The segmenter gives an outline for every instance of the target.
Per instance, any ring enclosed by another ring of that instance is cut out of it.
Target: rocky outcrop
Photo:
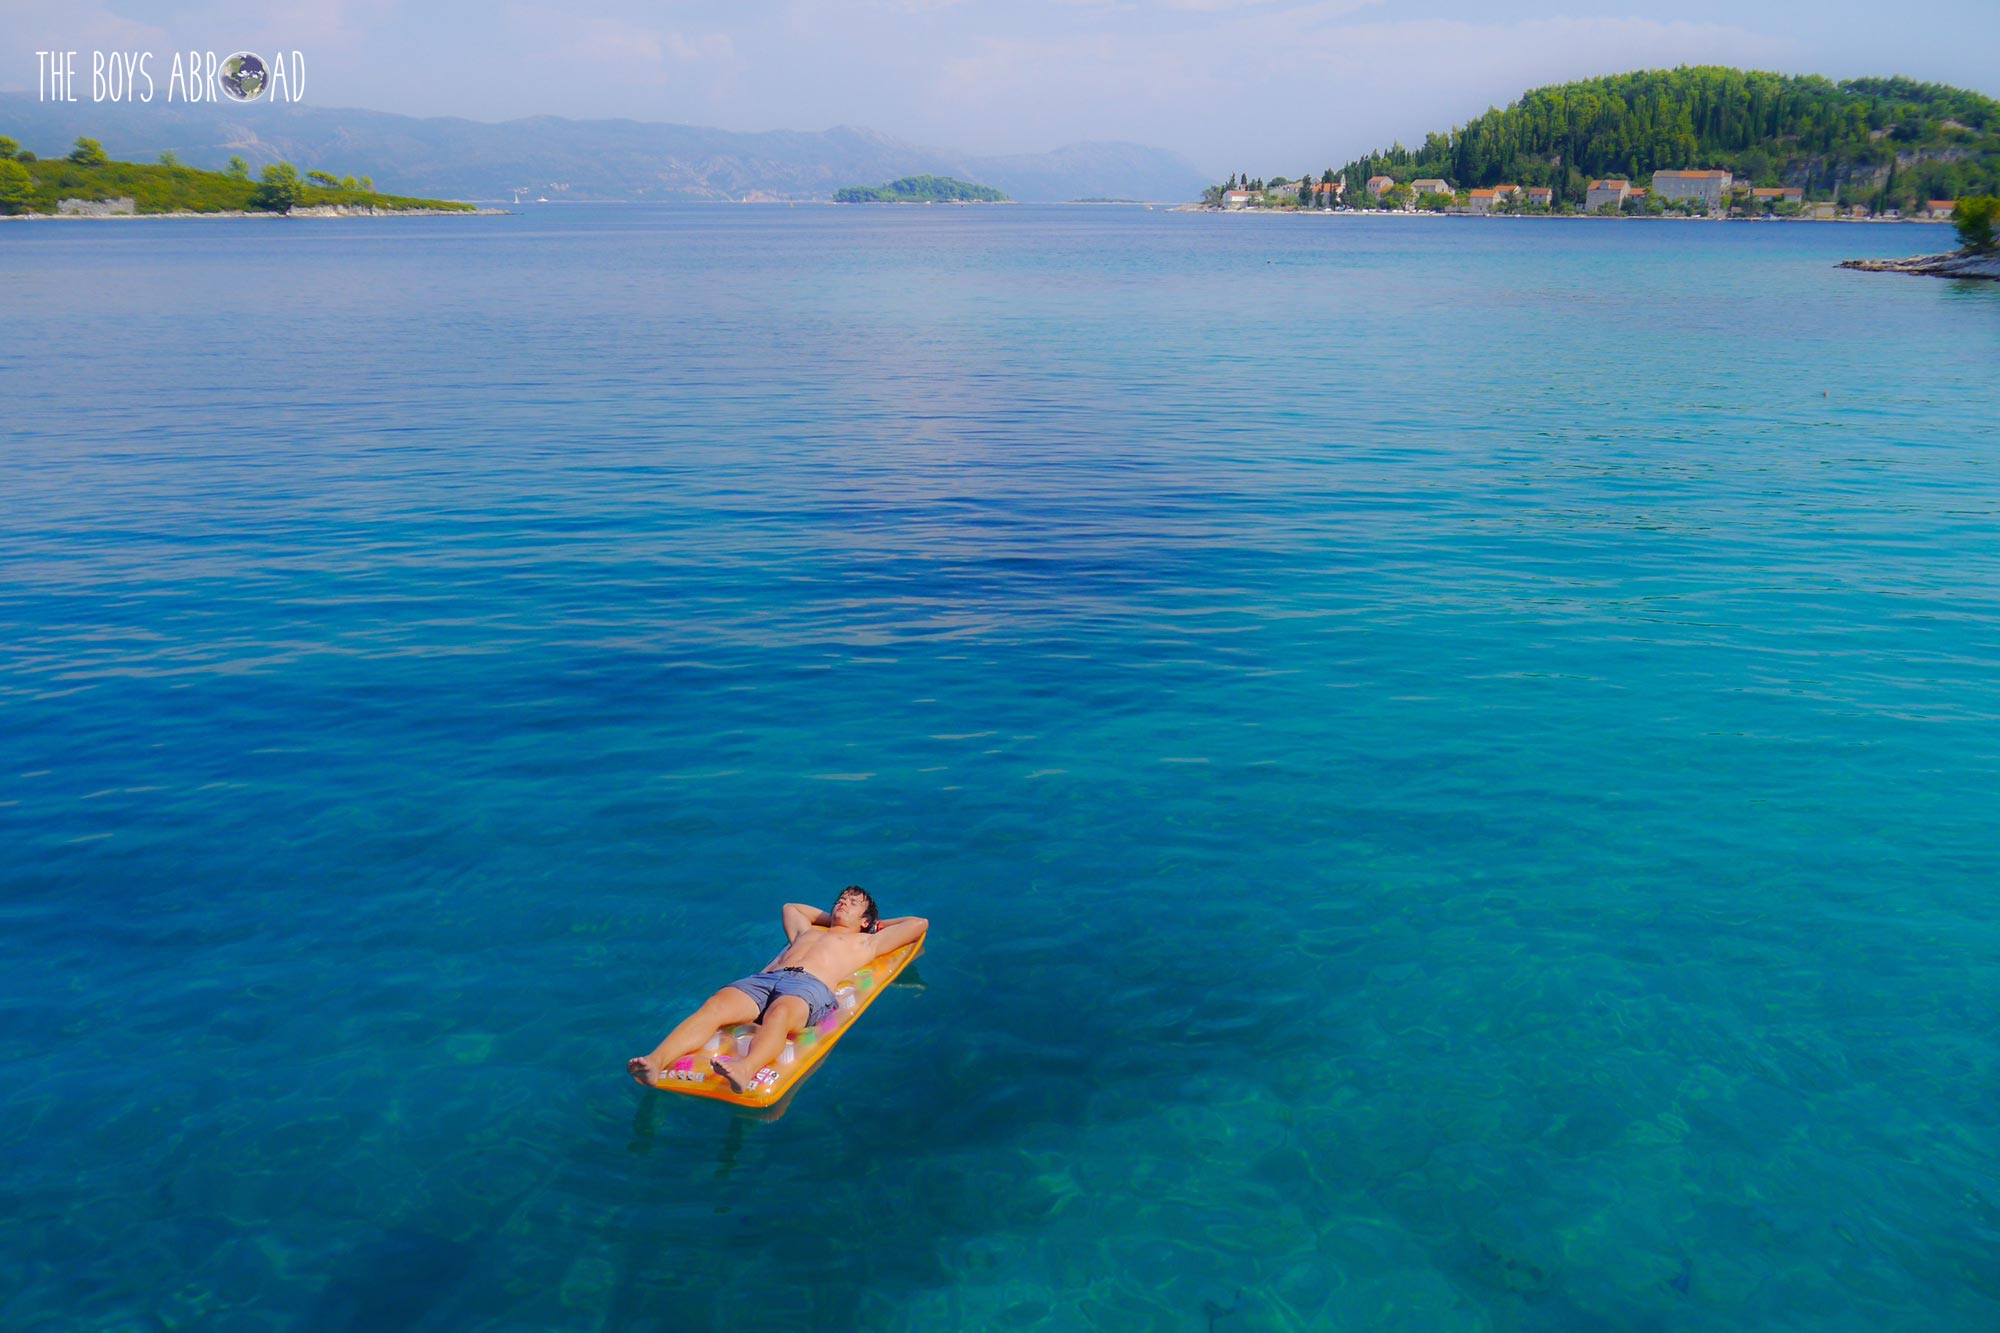
[[[1868,259],[1844,261],[1839,267],[1875,272],[1893,272],[1953,278],[2000,280],[2000,253],[1976,254],[1961,251],[1940,255],[1917,256],[1899,259]]]
[[[475,213],[482,215],[495,215],[507,210],[483,209],[478,210],[381,207],[370,205],[328,204],[324,205],[292,206],[285,215],[292,217],[357,217],[439,215],[465,216]]]
[[[131,196],[100,200],[88,200],[77,198],[64,198],[57,201],[57,213],[62,216],[97,217],[132,215],[136,212],[135,200]]]

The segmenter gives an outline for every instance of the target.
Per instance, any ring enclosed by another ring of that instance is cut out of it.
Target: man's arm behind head
[[[872,937],[875,947],[875,956],[879,957],[923,936],[930,926],[928,920],[921,917],[909,916],[882,920],[878,924],[878,932]]]
[[[782,910],[781,916],[785,933],[790,940],[794,940],[812,925],[824,926],[832,924],[828,915],[824,910],[806,904],[787,903]]]

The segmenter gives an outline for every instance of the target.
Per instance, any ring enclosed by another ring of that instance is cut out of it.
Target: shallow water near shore
[[[0,243],[7,519],[0,536],[0,1111],[6,1328],[1137,1330],[1988,1330],[2000,1323],[2000,1046],[1991,1015],[2000,973],[1999,287],[1839,271],[1839,259],[1941,249],[1941,229],[1222,217],[1121,209],[875,210],[575,206],[499,217],[11,229]],[[934,923],[930,949],[771,1123],[635,1087],[622,1068],[705,994],[775,951],[780,904],[857,883]]]

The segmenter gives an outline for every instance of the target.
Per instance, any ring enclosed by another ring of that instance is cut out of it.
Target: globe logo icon
[[[256,54],[239,52],[228,57],[221,65],[220,84],[226,95],[239,102],[255,101],[266,89],[268,76],[265,64]]]

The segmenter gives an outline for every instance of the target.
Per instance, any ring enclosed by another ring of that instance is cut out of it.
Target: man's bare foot
[[[628,1071],[635,1080],[647,1086],[657,1086],[660,1067],[654,1064],[649,1057],[635,1057],[628,1061]]]
[[[746,1076],[739,1068],[743,1061],[718,1055],[710,1060],[711,1068],[727,1082],[733,1091],[740,1095],[748,1090],[754,1080],[753,1076]]]

